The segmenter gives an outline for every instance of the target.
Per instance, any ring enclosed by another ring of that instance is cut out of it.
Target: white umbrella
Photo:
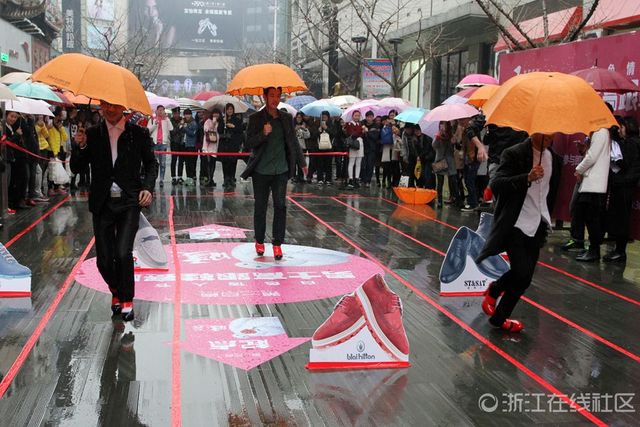
[[[1,83],[0,84],[0,101],[7,100],[17,100],[17,98],[13,92],[5,85]]]
[[[151,92],[145,91],[149,103],[154,110],[161,105],[167,110],[172,109],[181,105],[174,99],[166,97],[162,97],[155,94]]]
[[[296,115],[298,111],[292,106],[288,104],[280,102],[277,107],[278,111],[279,110],[285,109],[290,115],[295,116]],[[264,104],[259,110],[261,110],[265,108]]]
[[[342,95],[340,96],[335,96],[328,99],[327,101],[341,108],[341,109],[345,109],[356,103],[360,101],[360,99],[352,95]]]
[[[211,110],[216,108],[223,112],[227,104],[232,104],[234,107],[236,113],[244,113],[248,111],[250,107],[244,102],[233,96],[227,95],[219,95],[209,98],[204,104],[204,109]]]
[[[51,112],[49,104],[41,100],[29,99],[30,98],[17,97],[17,100],[10,100],[5,102],[5,107],[7,111],[12,111],[25,114],[53,116],[53,113]]]
[[[190,99],[188,98],[178,98],[174,101],[178,102],[181,109],[183,111],[187,108],[191,109],[192,111],[205,110],[205,109],[199,101]]]
[[[12,72],[0,77],[0,83],[7,85],[18,83],[22,83],[28,81],[31,77],[31,73],[21,72]]]

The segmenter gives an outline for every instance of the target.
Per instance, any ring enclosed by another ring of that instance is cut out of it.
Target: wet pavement
[[[386,272],[385,279],[402,300],[412,366],[406,369],[335,372],[311,372],[305,369],[311,344],[306,341],[248,371],[180,348],[195,321],[217,326],[224,319],[277,318],[288,338],[309,338],[330,313],[339,297],[284,303],[196,304],[135,300],[136,320],[127,324],[111,319],[110,296],[74,281],[72,275],[86,258],[93,258],[91,219],[85,197],[76,196],[60,205],[8,247],[18,260],[32,269],[32,298],[0,299],[0,371],[3,379],[0,418],[2,425],[88,426],[337,425],[464,425],[595,424],[637,425],[640,400],[634,394],[640,387],[640,343],[637,326],[640,322],[640,288],[638,244],[630,245],[628,265],[578,264],[556,248],[567,238],[567,231],[554,231],[542,253],[533,283],[514,313],[527,327],[521,334],[509,334],[491,329],[480,309],[480,298],[439,297],[438,271],[455,228],[466,225],[475,230],[477,215],[420,206],[399,206],[390,191],[379,198],[374,189],[348,193],[335,187],[292,186],[288,208],[287,243],[342,252],[365,258]],[[215,223],[252,230],[251,184],[239,184],[233,195],[191,187],[159,190],[153,206],[145,214],[166,245],[193,243],[183,229]],[[23,212],[5,222],[1,241],[8,241],[52,208],[46,207]],[[251,230],[246,238],[222,239],[225,243],[253,241]],[[579,411],[569,407],[571,400],[584,408]]]

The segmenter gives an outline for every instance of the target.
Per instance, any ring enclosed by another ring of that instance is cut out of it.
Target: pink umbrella
[[[375,114],[382,115],[387,115],[391,110],[395,110],[398,114],[412,107],[412,105],[407,101],[401,98],[389,97],[381,100],[378,104],[378,112]]]
[[[200,101],[206,101],[215,96],[225,95],[224,94],[224,93],[217,91],[201,91],[203,92],[196,93],[192,98],[192,99]]]
[[[149,103],[154,110],[161,105],[165,107],[168,110],[179,106],[179,103],[174,99],[166,97],[162,97],[154,94],[150,92],[145,92],[147,96]]]
[[[378,114],[378,105],[380,101],[372,99],[368,99],[357,102],[345,110],[341,117],[346,122],[351,121],[353,112],[357,110],[361,112],[362,119],[364,119],[365,113],[370,110],[374,112],[374,114]]]
[[[571,73],[571,74],[579,77],[586,81],[598,92],[628,93],[629,92],[639,92],[640,88],[632,81],[622,74],[618,72],[602,68],[594,67],[577,71]]]
[[[472,117],[479,114],[478,110],[472,106],[467,104],[449,104],[443,105],[437,107],[425,114],[421,120],[420,125],[424,122],[432,122],[449,121]]]
[[[489,84],[495,84],[495,85],[499,84],[497,80],[493,77],[488,75],[482,74],[470,74],[461,80],[456,87],[459,88],[464,88],[474,86],[483,86]]]

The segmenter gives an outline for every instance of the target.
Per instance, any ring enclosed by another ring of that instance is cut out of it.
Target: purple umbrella
[[[160,105],[164,106],[168,110],[179,106],[179,103],[175,100],[171,98],[158,96],[153,93],[149,92],[145,92],[147,96],[149,103],[154,110]]]
[[[372,99],[368,99],[357,102],[345,110],[341,117],[346,122],[352,121],[352,115],[355,110],[360,111],[363,119],[365,114],[365,113],[370,110],[377,115],[379,109],[378,105],[380,101]]]
[[[479,114],[479,111],[473,106],[466,104],[448,104],[446,105],[442,105],[437,107],[425,114],[421,120],[421,122],[432,122],[449,121],[472,117]]]

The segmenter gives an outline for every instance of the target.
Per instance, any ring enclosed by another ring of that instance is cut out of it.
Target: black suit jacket
[[[490,256],[499,254],[505,251],[512,230],[520,214],[529,186],[528,175],[532,168],[533,156],[531,141],[527,140],[503,151],[500,163],[489,185],[497,200],[494,213],[493,227],[483,249],[476,260],[478,263]],[[547,199],[547,205],[550,212],[552,211],[559,177],[560,167],[557,156],[553,155],[550,187]]]
[[[92,177],[89,198],[89,208],[92,213],[99,213],[110,196],[111,186],[114,181],[122,190],[123,206],[127,207],[138,206],[139,193],[143,190],[153,191],[158,172],[158,164],[152,149],[153,143],[147,129],[126,122],[124,131],[118,140],[118,155],[114,166],[112,159],[109,135],[106,122],[87,129],[87,144],[84,149],[74,148],[70,164],[71,170],[75,173],[79,173],[90,164]],[[145,171],[143,182],[141,170]]]
[[[257,112],[250,116],[247,131],[247,135],[246,148],[253,150],[246,167],[241,176],[242,178],[246,178],[252,175],[264,151],[269,138],[263,135],[263,128],[265,124],[273,120],[280,120],[283,127],[285,139],[285,150],[289,167],[289,176],[294,177],[296,164],[301,168],[306,167],[306,163],[302,151],[295,135],[292,116],[288,112],[279,111],[279,117],[274,119],[268,114],[266,108]]]

